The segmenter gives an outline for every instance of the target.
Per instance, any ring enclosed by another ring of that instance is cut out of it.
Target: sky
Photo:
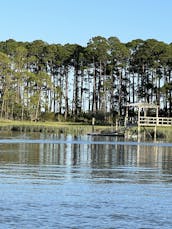
[[[167,43],[172,43],[172,0],[0,0],[0,41],[4,41],[9,39],[13,39],[17,41],[27,41],[31,42],[35,40],[42,40],[50,44],[67,44],[65,43],[76,44],[86,46],[91,38],[97,36],[102,36],[106,38],[113,36],[118,37],[120,41],[126,43],[139,38],[144,40],[152,38]]]

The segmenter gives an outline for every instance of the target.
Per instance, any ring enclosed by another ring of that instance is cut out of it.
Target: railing
[[[140,119],[139,121],[138,119],[138,125],[143,126],[172,126],[172,118],[164,117],[145,117],[141,116]]]

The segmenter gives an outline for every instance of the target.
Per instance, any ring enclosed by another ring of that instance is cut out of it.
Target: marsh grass
[[[158,126],[157,128],[156,135],[157,133],[156,137],[157,135],[157,140],[166,140],[170,142],[172,142],[172,127],[170,126],[166,126],[162,127]],[[140,132],[142,136],[146,134],[146,136],[150,139],[151,136],[153,140],[155,129],[154,127],[141,127],[140,130]],[[138,133],[138,129],[137,127],[133,127],[128,130],[130,134],[136,133],[136,134]]]
[[[4,120],[0,120],[0,131],[9,131],[28,132],[34,132],[53,133],[70,133],[76,135],[81,134],[85,134],[89,132],[92,132],[92,127],[93,126],[80,123],[64,122],[39,122],[19,121],[14,121]],[[95,131],[99,131],[109,128],[106,126],[96,126],[94,127]]]
[[[74,135],[85,134],[89,133],[93,131],[92,126],[84,123],[64,122],[40,122],[20,121],[0,120],[0,131],[8,131],[29,132],[33,132],[54,133],[68,133]],[[157,127],[157,132],[159,133],[163,133],[166,137],[168,139],[172,140],[172,127]],[[110,131],[114,130],[115,127],[111,126],[101,126],[95,125],[94,128],[94,132],[99,131],[97,132],[104,131]],[[146,130],[150,131],[154,131],[154,128],[148,127],[146,127]],[[141,131],[144,131],[142,127]]]

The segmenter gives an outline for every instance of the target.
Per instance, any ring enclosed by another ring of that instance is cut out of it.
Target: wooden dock
[[[141,126],[172,126],[172,118],[166,117],[148,117],[140,116],[138,121],[138,125]]]
[[[138,139],[140,138],[141,134],[141,127],[144,127],[144,129],[147,127],[154,127],[154,138],[156,141],[157,131],[157,127],[164,127],[171,126],[172,128],[172,117],[159,117],[158,112],[159,106],[154,104],[146,103],[145,103],[141,102],[143,103],[138,103],[128,104],[127,106],[127,110],[125,120],[125,125],[126,127],[129,120],[128,113],[128,109],[129,107],[133,107],[133,109],[137,108],[137,125],[138,129],[137,131]],[[155,111],[155,116],[151,117],[152,116],[147,116],[147,113],[148,109],[154,109]]]
[[[172,117],[160,117],[158,116],[158,112],[159,106],[155,105],[156,104],[144,103],[132,103],[134,104],[129,104],[127,105],[128,109],[130,107],[136,108],[138,110],[137,123],[138,127],[141,126],[172,126]],[[154,109],[155,111],[155,116],[153,117],[147,116],[147,110],[150,109]],[[126,120],[125,122],[127,125],[128,119],[128,110],[127,108],[127,113],[125,119]],[[144,115],[141,115],[141,111],[142,111]]]

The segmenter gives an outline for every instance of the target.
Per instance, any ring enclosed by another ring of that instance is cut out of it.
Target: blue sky
[[[139,38],[144,40],[152,38],[168,43],[172,43],[172,18],[171,14],[172,8],[172,0],[0,0],[0,41],[4,41],[10,38],[14,39],[17,41],[31,41],[39,39],[49,43],[58,43],[62,44],[69,43],[75,43],[86,46],[90,38],[100,35],[107,38],[111,36],[116,36],[123,42],[127,42]]]

